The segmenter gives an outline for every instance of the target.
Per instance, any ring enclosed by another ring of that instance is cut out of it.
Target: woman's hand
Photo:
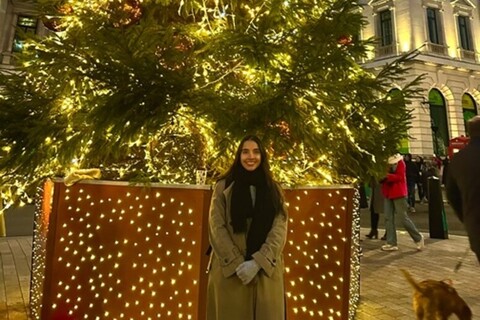
[[[260,269],[260,265],[254,260],[248,260],[239,265],[236,269],[236,273],[244,285],[246,285],[251,282],[256,275]]]

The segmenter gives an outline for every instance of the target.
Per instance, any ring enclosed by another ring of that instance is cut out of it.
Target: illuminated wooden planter
[[[88,181],[67,188],[62,182],[47,183],[43,191],[43,201],[37,205],[33,250],[31,301],[33,319],[50,319],[57,313],[66,312],[76,319],[204,319],[207,276],[205,272],[208,258],[205,254],[208,244],[207,227],[211,190],[206,186],[183,186],[153,185],[148,187],[134,186],[124,183],[102,181],[98,182]],[[285,190],[289,207],[289,232],[285,249],[287,308],[287,319],[353,319],[359,295],[359,273],[358,240],[359,221],[354,189],[349,187],[330,187]]]

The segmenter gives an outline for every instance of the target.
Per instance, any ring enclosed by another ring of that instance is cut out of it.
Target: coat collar
[[[228,187],[224,189],[223,193],[227,200],[228,199],[231,197],[231,196],[233,188],[233,184],[236,182],[232,182]],[[226,183],[225,179],[224,181],[224,185]]]

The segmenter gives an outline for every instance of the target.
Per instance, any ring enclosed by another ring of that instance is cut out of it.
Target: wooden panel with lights
[[[287,301],[287,319],[348,319],[351,303],[355,303],[355,297],[349,297],[350,293],[352,241],[353,188],[314,188],[286,190],[286,195],[289,205],[289,231],[286,246],[284,252],[286,269],[285,282]]]
[[[45,186],[42,201],[37,207],[33,254],[31,298],[32,317],[45,319],[64,314],[74,319],[205,319],[206,266],[209,258],[204,254],[208,246],[207,223],[211,189],[206,186],[162,186],[154,185],[147,187],[105,181],[101,182],[83,182],[67,188],[61,181]],[[351,273],[353,188],[310,188],[287,190],[286,194],[289,207],[289,231],[285,252],[287,308],[287,319],[347,319],[351,306]]]
[[[203,308],[201,302],[205,288],[205,272],[208,261],[205,252],[209,243],[203,231],[207,217],[204,213],[208,208],[211,194],[209,189],[152,188],[124,185],[92,184],[82,183],[67,188],[61,183],[55,183],[53,205],[49,224],[41,314],[41,319],[50,319],[57,313],[68,312],[75,319],[197,319]]]

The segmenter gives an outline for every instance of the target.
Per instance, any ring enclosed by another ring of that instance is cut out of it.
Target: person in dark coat
[[[421,156],[417,156],[415,164],[417,165],[418,173],[417,182],[416,180],[417,191],[418,189],[419,202],[422,203],[425,199],[426,189],[423,182],[424,174],[426,174],[425,164],[423,159]]]
[[[422,180],[424,191],[424,195],[426,200],[430,199],[429,198],[429,191],[428,184],[429,178],[434,177],[440,178],[439,177],[439,171],[436,162],[431,159],[426,161],[425,160],[424,171],[423,173],[422,171]]]
[[[418,167],[412,160],[412,155],[409,153],[404,156],[404,160],[406,167],[406,172],[407,192],[408,192],[407,196],[407,200],[410,212],[415,212],[415,187],[418,180],[419,174],[420,176]]]
[[[471,248],[475,253],[480,263],[480,115],[477,115],[468,121],[467,126],[468,132],[470,136],[470,141],[468,145],[453,156],[450,162],[447,179],[446,190],[447,198],[459,219],[464,223],[467,232]]]
[[[381,188],[381,184],[373,178],[370,183],[371,190],[370,207],[371,228],[369,233],[366,236],[367,238],[372,239],[378,239],[378,226],[380,215],[384,210],[384,203],[385,199],[382,193]],[[382,238],[387,238],[385,236]]]

